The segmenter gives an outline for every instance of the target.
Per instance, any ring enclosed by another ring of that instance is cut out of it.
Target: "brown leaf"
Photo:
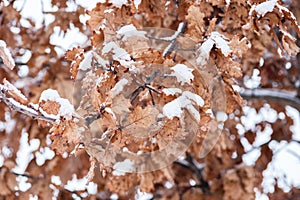
[[[192,30],[196,30],[194,32],[194,34],[199,34],[201,35],[204,31],[204,26],[205,28],[204,22],[205,24],[204,19],[205,15],[202,13],[200,7],[198,7],[193,5],[189,7],[188,12],[188,16],[187,14],[186,19],[189,23],[188,28]]]
[[[257,160],[255,164],[257,169],[261,171],[265,170],[267,167],[270,161],[272,160],[273,152],[268,146],[268,142],[267,144],[264,144],[261,148],[261,154],[259,158]]]
[[[71,49],[73,50],[68,50],[65,55],[66,60],[71,61],[71,65],[70,70],[71,74],[71,78],[75,80],[78,72],[78,69],[79,65],[84,58],[84,49],[78,47],[76,48]]]
[[[49,114],[52,114],[57,115],[59,112],[59,110],[61,106],[58,102],[49,100],[48,101],[44,101],[44,100],[40,102],[39,105],[43,110],[44,111]]]

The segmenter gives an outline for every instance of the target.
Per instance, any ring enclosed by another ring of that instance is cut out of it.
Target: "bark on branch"
[[[55,123],[57,119],[56,118],[52,118],[51,115],[47,116],[46,116],[39,110],[39,106],[36,104],[29,103],[28,105],[25,105],[18,101],[12,97],[8,97],[9,88],[8,88],[4,85],[0,84],[0,102],[2,101],[9,107],[13,110],[24,114],[29,116],[33,118],[33,119],[37,119],[47,121],[51,123]]]
[[[290,91],[274,89],[267,89],[262,88],[258,89],[243,89],[239,92],[241,96],[245,99],[250,100],[254,98],[263,99],[267,101],[269,101],[286,105],[289,105],[299,110],[300,112],[300,99],[297,95],[297,91]]]

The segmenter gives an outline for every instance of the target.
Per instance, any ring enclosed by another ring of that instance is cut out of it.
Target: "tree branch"
[[[297,91],[290,91],[274,89],[268,89],[260,88],[258,89],[243,89],[239,92],[242,97],[248,100],[250,100],[254,98],[263,99],[268,101],[272,101],[274,102],[292,106],[300,111],[300,99],[297,95]]]
[[[187,152],[186,153],[186,157],[185,161],[187,162],[182,162],[176,161],[175,164],[177,164],[189,170],[194,174],[195,174],[200,184],[199,184],[195,187],[201,188],[202,192],[205,194],[209,194],[210,192],[210,188],[208,182],[205,180],[204,179],[202,175],[202,169],[199,169],[195,163],[195,162],[191,154]]]
[[[33,119],[37,119],[47,121],[51,123],[55,123],[57,119],[56,117],[49,115],[48,116],[45,112],[41,112],[39,109],[38,105],[30,103],[27,105],[25,105],[19,102],[13,98],[11,97],[7,97],[7,94],[9,90],[7,87],[1,84],[0,85],[0,101],[2,101],[9,107],[13,110],[20,112],[33,118]]]

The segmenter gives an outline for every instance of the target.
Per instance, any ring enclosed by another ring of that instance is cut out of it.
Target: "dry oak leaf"
[[[59,124],[54,124],[52,128],[50,130],[51,135],[50,138],[52,141],[51,148],[56,150],[57,153],[62,154],[65,152],[70,152],[74,149],[75,145],[80,143],[83,134],[81,133],[85,131],[83,127],[78,124],[73,121],[75,120],[61,120]]]
[[[58,115],[57,114],[59,113],[60,107],[61,106],[58,102],[49,100],[48,101],[44,101],[44,100],[39,103],[40,108],[48,114]]]
[[[204,29],[205,25],[204,18],[205,16],[201,11],[200,7],[198,7],[193,5],[189,7],[188,12],[188,16],[187,14],[186,19],[189,23],[188,27],[190,30],[194,30],[194,28],[197,32],[197,33],[201,35],[205,30]]]
[[[11,54],[6,45],[6,42],[2,40],[0,40],[0,57],[3,59],[3,63],[11,70],[15,67],[15,63],[13,59]]]
[[[134,109],[134,111],[127,116],[126,119],[124,119],[127,133],[132,134],[133,137],[148,137],[150,132],[157,128],[156,126],[157,122],[157,117],[159,113],[159,112],[156,108],[151,106],[147,106],[143,109],[140,105]]]
[[[97,3],[96,7],[92,10],[91,11],[87,11],[87,14],[90,15],[91,18],[87,21],[87,25],[89,26],[92,31],[96,31],[100,30],[101,25],[104,18],[104,12],[110,8],[112,6],[106,3]]]
[[[66,60],[71,61],[71,66],[70,70],[71,74],[71,78],[75,80],[78,72],[78,68],[81,62],[84,58],[84,49],[83,49],[78,46],[77,48],[73,48],[72,50],[68,50],[65,55]]]
[[[248,50],[249,49],[248,42],[249,42],[246,37],[244,37],[240,39],[241,38],[237,35],[234,35],[232,39],[229,42],[230,49],[232,49],[233,53],[234,54],[241,58]]]
[[[223,199],[226,200],[238,200],[243,199],[254,200],[255,198],[254,187],[253,180],[254,182],[254,177],[253,172],[251,172],[246,170],[240,174],[239,171],[244,169],[231,169],[226,172],[224,177],[223,184],[224,194]],[[246,167],[245,167],[243,168],[248,168]]]

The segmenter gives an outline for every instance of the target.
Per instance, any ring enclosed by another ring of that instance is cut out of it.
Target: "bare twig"
[[[187,152],[186,153],[186,158],[184,162],[178,161],[175,162],[175,164],[177,164],[189,170],[194,174],[195,174],[200,184],[192,187],[202,188],[201,189],[204,194],[209,194],[210,192],[210,188],[208,182],[205,180],[204,179],[202,175],[202,169],[199,169],[196,164],[192,156],[192,155]]]

